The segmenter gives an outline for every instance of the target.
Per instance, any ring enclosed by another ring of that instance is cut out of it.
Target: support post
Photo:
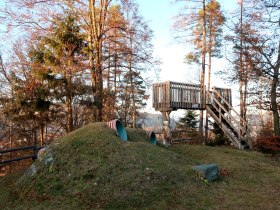
[[[171,111],[164,111],[162,112],[163,118],[163,129],[164,141],[165,141],[170,144],[172,143],[171,140],[171,136],[170,121],[170,115]]]

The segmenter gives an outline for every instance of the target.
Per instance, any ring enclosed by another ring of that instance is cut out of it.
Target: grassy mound
[[[212,208],[247,209],[254,208],[277,209],[279,205],[280,181],[280,163],[269,161],[260,153],[239,151],[234,149],[214,148],[203,146],[178,145],[170,149],[155,146],[150,144],[145,132],[137,129],[127,129],[128,137],[128,142],[123,142],[119,140],[114,131],[102,123],[95,123],[73,132],[63,138],[57,140],[50,145],[53,157],[53,162],[45,165],[38,160],[34,163],[37,169],[36,175],[23,177],[16,184],[15,180],[19,180],[17,175],[9,176],[0,178],[0,209],[97,209],[101,208],[118,209],[173,209],[207,209]],[[193,165],[203,163],[210,163],[214,162],[221,166],[223,176],[219,181],[212,183],[204,183],[195,176],[191,169]]]
[[[129,140],[134,141],[123,142],[115,135],[115,131],[108,128],[104,123],[95,123],[75,131],[61,139],[54,142],[50,147],[53,154],[54,162],[42,168],[37,160],[34,166],[41,169],[33,176],[27,177],[19,183],[18,191],[14,192],[15,198],[14,207],[18,205],[18,201],[22,202],[26,207],[31,208],[47,207],[51,209],[56,208],[62,208],[67,206],[70,208],[114,208],[142,207],[154,205],[161,200],[163,195],[168,194],[170,190],[178,188],[179,180],[183,180],[187,178],[186,173],[191,173],[191,171],[185,167],[178,167],[174,162],[183,165],[181,156],[171,151],[151,145],[145,133],[139,130],[128,129]]]

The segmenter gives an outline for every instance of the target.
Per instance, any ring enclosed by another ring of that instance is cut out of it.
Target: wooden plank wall
[[[153,85],[153,107],[155,107],[157,111],[157,109],[161,109],[170,108],[170,82],[166,82],[162,83],[157,83]]]

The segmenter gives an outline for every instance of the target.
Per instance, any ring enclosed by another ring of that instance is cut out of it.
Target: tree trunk
[[[97,118],[98,119],[96,120],[101,122],[103,118],[103,87],[102,68],[102,41],[103,40],[99,39],[96,44],[96,74],[96,89],[96,104],[98,112]]]
[[[72,109],[71,100],[71,96],[67,95],[69,96],[66,96],[66,107],[67,119],[66,132],[68,133],[72,131],[73,131],[73,122]]]
[[[107,79],[106,77],[107,81],[107,89],[109,92],[110,88],[110,78],[111,74],[110,76],[111,70],[111,43],[109,39],[108,44],[108,66]]]
[[[90,23],[88,35],[89,53],[89,66],[90,70],[91,78],[92,94],[94,98],[94,103],[95,101],[96,83],[96,72],[94,62],[94,41],[93,26],[94,28],[93,21],[94,19],[93,14],[94,4],[92,0],[90,0],[89,3],[89,11],[90,11],[89,15]],[[95,120],[96,122],[97,117],[97,113],[95,108],[93,114],[94,121]]]
[[[279,81],[279,77],[280,59],[280,42],[279,40],[278,47],[278,55],[277,62],[274,68],[273,69],[273,77],[271,85],[271,109],[273,113],[274,129],[274,135],[276,136],[280,136],[279,119],[279,115],[277,105],[277,86]]]
[[[91,0],[89,1],[90,5],[90,11],[91,15],[90,15],[92,26],[93,33],[93,38],[95,53],[96,83],[96,90],[95,94],[96,98],[95,102],[97,109],[98,112],[97,117],[97,121],[102,121],[103,119],[103,77],[102,73],[103,69],[102,70],[103,64],[103,50],[104,32],[104,28],[106,23],[108,8],[109,8],[110,0],[106,0],[100,1]],[[96,7],[96,4],[100,4],[98,5]]]
[[[211,40],[209,44],[210,50],[209,48],[208,67],[208,83],[207,92],[210,92],[210,88],[211,76],[211,65],[212,55],[212,51]],[[205,129],[206,127],[205,132],[205,140],[206,144],[208,140],[208,131],[209,127],[208,129],[209,125],[208,120],[209,116],[207,112],[206,115],[206,122]],[[211,31],[210,33],[210,40],[211,38]]]
[[[280,136],[279,120],[279,116],[277,106],[277,97],[276,93],[278,81],[279,69],[274,68],[274,76],[271,83],[271,109],[273,114],[274,130],[274,135],[276,136]]]
[[[133,45],[132,41],[133,41],[132,33],[130,33],[130,46],[131,52],[129,56],[129,67],[130,81],[131,91],[132,97],[131,95],[132,101],[132,127],[135,128],[136,126],[136,107],[134,87],[133,79],[132,64],[132,50],[133,48],[132,43]]]
[[[116,97],[117,91],[117,55],[114,55],[114,93]]]
[[[44,134],[45,132],[44,144],[47,144],[48,138],[48,127],[46,123],[45,127],[45,131]]]
[[[205,92],[204,88],[205,72],[206,54],[206,13],[205,0],[202,0],[203,6],[204,15],[203,16],[203,40],[202,57],[202,64],[201,81],[201,91],[200,102],[202,107],[201,108],[204,108],[205,102]],[[203,131],[203,109],[201,109],[200,113],[199,124],[200,141],[200,143],[202,143],[204,142]]]
[[[114,40],[114,93],[116,97],[117,91],[117,53],[116,55],[117,47],[116,42],[118,41]]]
[[[208,53],[208,77],[207,92],[210,92],[211,76],[211,69],[212,57],[213,39],[213,35],[212,31],[214,26],[213,27],[212,12],[211,15],[209,17],[209,36]],[[209,128],[208,121],[209,115],[206,111],[206,115],[205,136],[205,141],[207,144],[208,140],[208,132]]]
[[[42,123],[40,126],[40,146],[43,146],[44,144],[44,126]]]
[[[66,80],[66,107],[67,119],[66,132],[68,133],[73,131],[73,115],[72,98],[72,93],[73,89],[72,84],[72,64],[73,62],[71,60],[71,52],[69,52],[68,59],[69,57],[68,63],[68,67],[66,70],[65,75],[64,73]]]
[[[239,86],[240,104],[240,115],[243,119],[244,117],[244,110],[246,109],[244,101],[244,94],[243,89],[244,83],[243,81],[244,77],[243,60],[243,3],[241,0],[240,7],[240,45],[239,70]],[[243,126],[243,120],[240,120],[240,125]]]
[[[248,77],[249,65],[248,67],[247,62],[245,66],[244,79],[244,89],[243,96],[244,94],[243,99],[243,116],[242,116],[245,121],[247,121],[247,106],[248,90]]]

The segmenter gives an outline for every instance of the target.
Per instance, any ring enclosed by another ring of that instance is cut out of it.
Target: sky
[[[177,43],[174,39],[174,35],[172,30],[173,18],[178,12],[178,7],[170,3],[170,0],[138,0],[140,12],[143,16],[148,22],[148,24],[154,32],[154,37],[153,41],[154,47],[154,53],[155,57],[159,57],[162,63],[161,67],[162,71],[160,77],[160,81],[172,80],[182,82],[188,80],[187,75],[187,65],[183,63],[183,59],[188,47]]]
[[[191,51],[192,47],[190,44],[186,44],[178,43],[174,38],[174,32],[172,29],[172,25],[174,21],[174,17],[180,12],[182,5],[174,4],[174,0],[137,0],[139,7],[140,13],[154,32],[153,45],[154,43],[154,56],[160,58],[162,63],[160,67],[161,71],[159,82],[170,81],[175,81],[189,83],[198,83],[198,73],[199,67],[186,64],[183,61],[186,54]],[[218,87],[229,88],[233,86],[225,82],[222,77],[214,73],[228,66],[228,63],[223,59],[213,59],[212,68],[213,73],[211,75],[211,86],[216,86]],[[238,7],[237,0],[229,0],[225,1],[220,1],[223,10],[226,12]],[[148,111],[152,111],[151,102],[147,106]],[[234,96],[233,101],[234,103],[238,104],[236,96]],[[233,94],[237,95],[237,91],[233,90]],[[207,76],[207,70],[205,75]],[[205,81],[207,81],[207,77],[206,77]]]

